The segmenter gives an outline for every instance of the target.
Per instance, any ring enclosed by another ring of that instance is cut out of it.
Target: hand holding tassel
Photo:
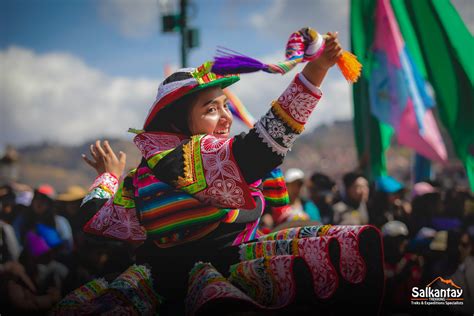
[[[341,57],[343,50],[339,43],[337,36],[337,33],[329,33],[324,36],[324,44],[316,51],[304,58],[309,61],[305,66],[302,72],[305,77],[314,85],[320,87],[328,70],[336,64]]]
[[[331,64],[328,68],[337,63],[344,77],[350,82],[356,82],[360,75],[362,66],[358,61],[356,56],[346,51],[342,50],[337,40],[337,34],[330,33],[322,35],[310,28],[303,28],[298,31],[291,34],[286,47],[286,60],[275,64],[265,64],[257,60],[252,58],[228,49],[222,48],[218,50],[218,55],[215,59],[212,71],[217,74],[221,75],[253,72],[261,70],[270,73],[276,73],[285,74],[294,68],[298,63],[316,60],[320,58],[325,58],[319,62],[320,66]],[[325,53],[330,50],[332,53]]]

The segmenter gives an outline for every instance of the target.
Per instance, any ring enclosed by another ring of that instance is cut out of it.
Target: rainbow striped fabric
[[[181,190],[167,184],[159,180],[155,177],[150,169],[142,164],[137,170],[134,180],[137,195],[135,199],[137,207],[139,220],[147,232],[147,238],[152,237],[158,246],[163,245],[171,246],[184,241],[188,241],[197,239],[208,233],[217,227],[217,223],[227,216],[227,209],[221,209],[208,205],[202,203],[191,195]]]
[[[263,183],[263,193],[266,201],[269,206],[274,207],[280,207],[289,204],[289,198],[284,177],[280,168],[275,168],[266,178],[262,179]]]

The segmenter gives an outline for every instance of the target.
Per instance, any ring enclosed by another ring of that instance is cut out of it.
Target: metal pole
[[[181,44],[181,63],[183,68],[187,67],[187,55],[188,51],[187,34],[187,0],[180,0],[180,22]]]

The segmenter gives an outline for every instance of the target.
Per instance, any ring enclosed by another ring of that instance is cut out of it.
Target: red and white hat
[[[144,128],[145,130],[155,117],[158,112],[184,96],[197,91],[210,87],[219,86],[223,89],[238,81],[241,78],[237,75],[227,75],[225,76],[217,75],[211,72],[212,62],[207,62],[196,68],[186,68],[180,69],[166,78],[160,85],[158,88],[156,99],[149,112],[145,121]]]

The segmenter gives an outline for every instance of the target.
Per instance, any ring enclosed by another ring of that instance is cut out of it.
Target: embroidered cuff
[[[99,187],[98,187],[96,188],[95,188],[91,191],[84,197],[82,201],[81,206],[88,202],[89,201],[95,198],[100,199],[109,199],[113,196],[108,192]]]
[[[108,199],[112,197],[116,192],[118,188],[118,179],[113,175],[109,173],[105,172],[97,177],[89,189],[89,193],[85,196],[81,204],[81,206],[90,200],[95,198],[104,199]]]
[[[288,152],[292,145],[298,134],[293,132],[293,129],[286,124],[276,115],[273,109],[270,109],[265,116],[264,116],[256,123],[255,128],[258,135],[259,135],[263,142],[267,144],[272,150],[280,155],[284,156]]]
[[[283,156],[290,150],[297,136],[303,132],[305,125],[322,94],[319,88],[311,84],[302,74],[298,74],[294,80],[277,101],[272,102],[272,108],[255,124],[255,130],[264,143],[275,152]]]
[[[107,172],[105,172],[97,177],[92,185],[89,189],[90,191],[94,189],[95,188],[99,187],[113,195],[115,194],[118,188],[118,178],[112,174]]]
[[[309,83],[303,75],[298,74],[294,80],[278,99],[277,103],[286,114],[283,118],[290,126],[297,125],[304,125],[307,121],[322,95],[320,89]]]

